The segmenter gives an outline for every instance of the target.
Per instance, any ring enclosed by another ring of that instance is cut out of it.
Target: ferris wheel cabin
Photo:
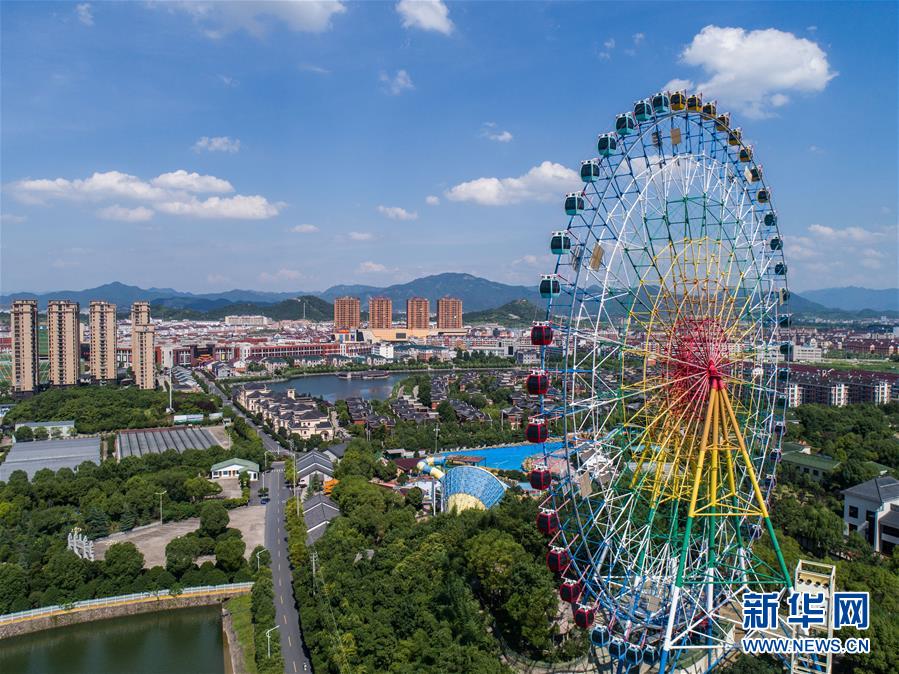
[[[579,193],[568,193],[564,203],[565,213],[570,216],[575,216],[580,214],[584,211],[585,205],[584,197]]]
[[[628,112],[620,114],[616,117],[615,128],[616,133],[621,136],[631,135],[636,128],[637,124],[632,113]]]
[[[543,508],[542,507],[536,518],[536,525],[539,531],[545,535],[550,536],[558,532],[560,527],[557,513],[554,510]]]
[[[547,322],[538,322],[533,325],[531,331],[531,343],[535,346],[547,346],[551,344],[553,340],[553,331],[551,325]]]
[[[525,435],[528,442],[535,444],[543,443],[548,439],[548,429],[544,419],[540,417],[531,417],[531,418],[526,428]]]
[[[570,556],[565,548],[557,547],[552,547],[547,554],[546,558],[547,566],[551,572],[558,574],[564,572],[568,567],[570,563]]]
[[[767,188],[763,188],[758,191],[757,195],[757,199],[760,203],[764,204],[770,202],[770,190]]]
[[[677,111],[681,111],[685,109],[686,105],[686,97],[685,93],[681,92],[673,92],[670,97],[670,105],[672,110]]]
[[[775,213],[767,213],[764,218],[764,222],[765,226],[770,227],[774,227],[777,223],[777,217]]]
[[[617,139],[614,134],[610,134],[601,134],[598,138],[597,145],[597,149],[600,155],[607,157],[616,151],[618,143]]]
[[[551,299],[557,297],[561,294],[561,286],[558,278],[554,275],[543,275],[539,285],[539,290],[540,294],[543,299]]]
[[[647,100],[641,100],[634,103],[633,115],[637,122],[642,122],[649,121],[653,115],[652,105]]]
[[[741,128],[737,128],[730,131],[728,139],[728,144],[731,146],[737,146],[741,145],[742,141],[742,132]]]
[[[729,113],[724,113],[717,116],[715,124],[715,130],[719,132],[727,132],[730,127],[730,117]]]
[[[579,581],[567,579],[563,581],[559,588],[559,595],[562,600],[567,603],[572,604],[579,600],[583,592],[583,584]]]
[[[529,474],[529,482],[532,488],[536,490],[541,491],[548,489],[552,482],[552,477],[550,472],[546,466],[541,464],[535,467]]]
[[[702,112],[707,115],[711,117],[716,117],[717,111],[717,107],[716,102],[712,101],[712,102],[705,103],[702,107]]]
[[[775,237],[770,240],[769,245],[772,250],[782,250],[783,246],[782,240],[778,237]]]
[[[600,175],[600,171],[599,162],[594,159],[582,161],[580,172],[580,175],[583,182],[588,183],[596,182]]]
[[[567,231],[557,231],[552,233],[550,245],[552,254],[557,255],[561,255],[570,252],[571,248],[571,239]]]
[[[667,114],[670,111],[671,107],[670,97],[665,93],[659,92],[652,97],[652,104],[653,112],[657,115]]]
[[[753,151],[751,146],[745,146],[740,149],[739,156],[739,161],[743,163],[748,163],[752,161]]]
[[[549,380],[545,371],[541,370],[534,370],[528,375],[526,382],[526,389],[530,395],[545,395],[548,390]]]
[[[692,94],[687,99],[686,106],[688,111],[693,112],[700,112],[702,108],[702,98],[701,94]]]
[[[573,613],[575,624],[582,629],[587,629],[591,627],[595,618],[595,610],[593,607],[584,605],[579,605],[575,608]]]

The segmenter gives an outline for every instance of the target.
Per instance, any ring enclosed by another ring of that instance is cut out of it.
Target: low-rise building
[[[858,531],[875,550],[886,555],[891,555],[894,549],[899,543],[899,480],[890,476],[880,476],[842,491],[844,502],[844,533]]]
[[[211,468],[211,479],[217,479],[238,477],[243,473],[248,473],[250,481],[254,481],[258,480],[259,472],[259,464],[248,460],[237,458],[233,458],[214,464]]]

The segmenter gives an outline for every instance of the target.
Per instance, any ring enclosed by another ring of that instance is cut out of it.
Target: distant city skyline
[[[319,290],[346,282],[383,287],[439,272],[463,272],[506,283],[536,286],[540,274],[552,270],[548,233],[563,226],[562,195],[581,184],[574,172],[580,160],[595,155],[595,134],[612,129],[615,114],[667,85],[701,90],[729,110],[754,146],[774,189],[792,285],[797,290],[855,285],[877,289],[897,286],[897,9],[894,3],[837,3],[695,4],[690,12],[681,4],[520,4],[511,12],[503,3],[284,3],[267,4],[3,3],[2,12],[2,223],[0,293],[88,288],[112,281],[204,293],[240,288],[270,291]]]

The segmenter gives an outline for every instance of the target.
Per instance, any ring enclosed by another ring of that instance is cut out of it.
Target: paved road
[[[290,493],[284,482],[284,462],[274,462],[265,482],[269,490],[270,501],[266,507],[265,520],[265,547],[269,550],[272,560],[271,566],[274,586],[276,618],[286,674],[300,674],[312,672],[312,665],[303,637],[292,588],[292,573],[287,550],[284,507]],[[284,452],[283,448],[237,408],[233,410],[256,430],[266,449],[279,454]],[[225,402],[230,402],[221,390],[210,381],[210,390]]]
[[[287,674],[299,674],[312,671],[312,666],[303,639],[292,588],[292,575],[285,538],[284,513],[285,503],[290,493],[284,482],[284,462],[275,462],[271,474],[270,492],[271,500],[266,509],[266,522],[265,545],[272,555],[272,571],[274,584],[276,619],[280,634],[282,653]]]

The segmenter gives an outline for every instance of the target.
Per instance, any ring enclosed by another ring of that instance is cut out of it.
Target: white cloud
[[[219,285],[225,283],[229,280],[229,277],[221,274],[216,273],[212,273],[207,275],[206,280],[208,284],[213,285]]]
[[[693,80],[676,78],[671,80],[662,87],[662,91],[676,91],[689,90],[693,89],[695,85]]]
[[[264,197],[256,195],[252,196],[237,195],[232,197],[210,197],[202,201],[194,197],[184,201],[163,202],[156,205],[157,210],[174,215],[188,216],[204,219],[214,218],[223,219],[246,219],[250,220],[265,219],[277,215],[279,211],[277,207],[267,201]]]
[[[151,209],[141,206],[130,208],[123,207],[117,204],[98,210],[98,215],[103,219],[127,222],[141,222],[150,220],[154,213]]]
[[[201,175],[195,172],[189,173],[182,168],[173,172],[162,174],[151,181],[154,186],[169,189],[200,193],[227,193],[235,190],[229,181],[208,175]]]
[[[448,7],[440,0],[400,0],[396,6],[396,10],[402,18],[402,25],[406,28],[418,28],[428,31],[435,31],[447,35],[451,34],[454,28],[454,24],[449,18]]]
[[[300,271],[291,269],[282,268],[274,272],[261,272],[258,276],[258,281],[265,283],[275,283],[287,281],[294,281],[299,279],[303,276]]]
[[[357,271],[361,273],[381,273],[389,271],[385,265],[371,261],[364,261],[358,266]]]
[[[606,50],[611,50],[615,48],[616,44],[616,42],[614,38],[609,38],[603,42],[603,45]]]
[[[299,224],[301,225],[296,225],[291,228],[290,231],[296,233],[312,233],[320,231],[317,226],[310,224]]]
[[[385,86],[385,90],[393,95],[399,95],[405,91],[414,89],[414,85],[409,75],[406,70],[400,68],[393,77],[389,76],[386,72],[381,72],[379,79]]]
[[[94,19],[92,13],[92,7],[90,3],[81,3],[76,5],[75,10],[78,19],[83,25],[90,26],[94,26]]]
[[[168,2],[151,5],[172,12],[179,11],[190,16],[208,38],[217,39],[239,30],[244,30],[256,37],[264,36],[271,23],[281,23],[294,32],[322,33],[330,29],[333,17],[346,11],[346,7],[339,1],[319,0],[259,0],[251,2],[221,2],[217,1],[187,2]]]
[[[512,264],[515,265],[536,266],[539,261],[537,256],[530,254],[528,254],[512,261]]]
[[[348,239],[355,241],[369,241],[373,239],[374,235],[369,232],[352,231],[348,233]]]
[[[8,223],[21,223],[26,221],[28,219],[24,216],[16,215],[15,214],[3,213],[0,217],[0,221]]]
[[[316,74],[321,75],[330,75],[331,71],[325,68],[311,64],[300,64],[298,67],[299,70]]]
[[[895,234],[896,226],[869,227],[850,226],[839,228],[818,224],[808,226],[806,235],[784,236],[784,251],[790,272],[791,284],[801,288],[821,287],[823,279],[839,278],[842,285],[855,285],[870,287],[893,285],[899,271],[899,243]]]
[[[223,74],[219,74],[217,77],[224,85],[231,88],[235,88],[239,86],[240,82],[236,78]]]
[[[510,131],[504,130],[500,131],[495,123],[491,122],[488,122],[484,124],[484,128],[482,131],[481,136],[495,142],[507,143],[513,141],[513,136]]]
[[[407,211],[406,209],[399,207],[391,207],[379,205],[376,210],[381,214],[391,219],[405,221],[414,220],[418,218],[418,213],[414,211]]]
[[[203,136],[194,144],[193,149],[196,152],[206,151],[211,152],[218,152],[237,153],[240,149],[240,140],[231,138],[227,136],[211,137]]]
[[[688,65],[702,68],[708,79],[697,84],[697,90],[718,98],[721,103],[738,106],[748,117],[759,118],[770,116],[770,107],[781,107],[789,101],[788,92],[813,93],[823,91],[828,83],[836,74],[830,67],[826,54],[816,42],[773,28],[748,31],[742,28],[708,25],[699,32],[681,54],[681,61]]]
[[[146,210],[132,208],[130,216],[125,214],[127,209],[114,202],[100,212],[106,217],[134,221],[147,219],[145,211],[150,209],[169,214],[200,218],[264,219],[278,214],[281,204],[271,203],[263,196],[236,194],[227,198],[215,196],[200,200],[196,194],[218,194],[234,192],[234,188],[228,180],[179,169],[147,180],[117,171],[97,172],[85,179],[25,179],[10,184],[10,192],[19,201],[32,204],[44,204],[59,199],[95,202],[127,200],[137,203]]]
[[[638,46],[643,43],[645,38],[645,34],[641,32],[636,32],[632,37],[634,46]]]
[[[560,164],[544,160],[540,165],[531,168],[524,176],[506,178],[486,177],[462,183],[453,187],[445,192],[446,197],[454,201],[469,201],[484,205],[495,206],[513,204],[528,201],[548,201],[561,198],[564,192],[580,186],[578,173]]]
[[[436,206],[440,204],[440,198],[434,195],[428,195],[425,199],[426,204],[432,206]]]

